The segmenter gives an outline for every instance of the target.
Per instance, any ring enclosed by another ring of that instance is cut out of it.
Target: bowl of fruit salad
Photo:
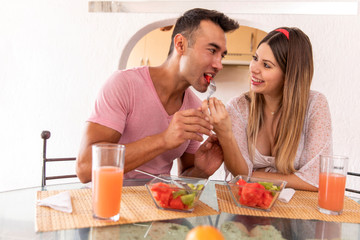
[[[165,210],[171,210],[183,212],[192,212],[196,206],[200,196],[205,188],[208,181],[207,179],[188,177],[180,177],[169,175],[159,175],[159,178],[155,178],[153,179],[145,185],[149,192],[157,208]]]
[[[252,177],[238,175],[227,183],[231,195],[234,201],[237,206],[242,207],[266,211],[270,211],[280,194],[283,189],[287,183],[286,181],[269,179]]]

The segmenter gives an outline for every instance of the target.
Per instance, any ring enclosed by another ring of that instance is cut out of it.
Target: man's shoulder
[[[124,81],[129,81],[140,82],[144,81],[144,79],[150,78],[149,72],[147,66],[141,66],[143,67],[130,68],[132,69],[119,70],[115,71],[112,75],[111,78],[117,81],[119,80]]]

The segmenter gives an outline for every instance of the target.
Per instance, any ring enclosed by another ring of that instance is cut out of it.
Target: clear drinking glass
[[[92,146],[92,196],[93,214],[94,218],[106,220],[118,221],[120,216],[120,207],[124,168],[125,146],[118,144],[96,144]]]
[[[320,212],[328,214],[337,215],[341,214],[343,209],[343,205],[345,192],[346,179],[348,162],[348,157],[342,156],[320,155],[320,165],[318,197],[318,208]]]

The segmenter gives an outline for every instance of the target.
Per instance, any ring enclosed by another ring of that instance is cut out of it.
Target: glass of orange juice
[[[118,221],[120,217],[120,210],[121,194],[122,190],[124,169],[125,147],[124,145],[116,144],[94,144],[92,147],[92,195],[93,217],[98,219],[105,220]]]
[[[318,208],[320,212],[333,215],[339,215],[342,213],[344,200],[346,180],[348,161],[348,157],[343,156],[339,156],[321,155],[320,158],[319,188],[318,191]]]

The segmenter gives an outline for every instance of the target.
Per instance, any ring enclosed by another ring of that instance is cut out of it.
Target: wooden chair
[[[47,144],[47,139],[49,139],[51,135],[50,131],[42,131],[41,136],[41,137],[43,140],[43,160],[42,177],[42,181],[41,185],[42,187],[46,186],[46,181],[49,180],[61,179],[68,178],[75,178],[78,176],[74,174],[72,175],[61,175],[51,176],[47,176],[46,171],[46,167],[47,163],[52,162],[74,161],[77,159],[75,157],[71,158],[47,158],[46,154]]]
[[[360,177],[360,174],[358,173],[351,172],[347,172],[347,175],[350,176]],[[358,190],[346,188],[345,191],[351,192],[354,193],[360,194],[360,191]]]

